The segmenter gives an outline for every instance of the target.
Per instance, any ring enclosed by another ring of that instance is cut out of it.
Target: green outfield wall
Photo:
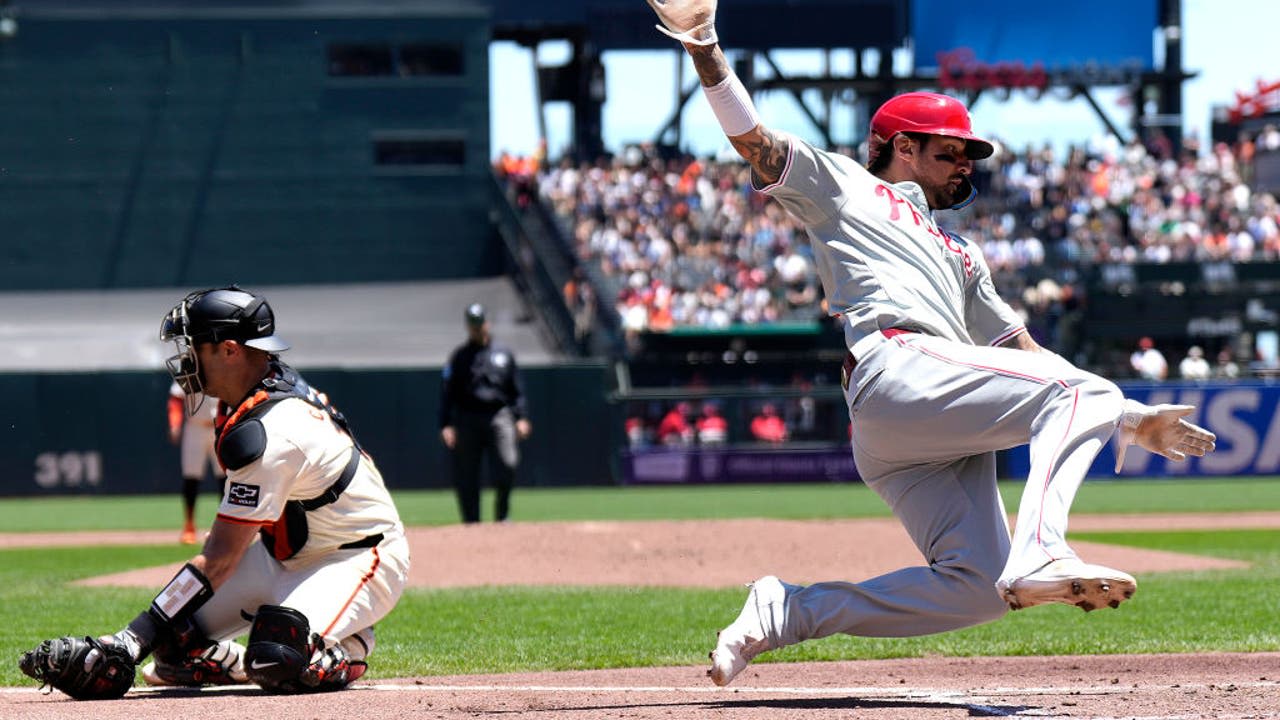
[[[164,372],[0,374],[0,397],[6,398],[0,421],[0,496],[176,492],[180,488],[178,448],[167,441],[166,406],[170,381]],[[437,415],[440,386],[439,368],[382,370],[312,370],[303,373],[307,380],[327,393],[352,422],[362,444],[373,454],[391,488],[436,488],[449,486],[449,459],[440,442]],[[534,433],[523,445],[519,480],[522,485],[580,485],[613,482],[611,463],[621,425],[602,395],[607,373],[605,365],[573,365],[523,369]]]

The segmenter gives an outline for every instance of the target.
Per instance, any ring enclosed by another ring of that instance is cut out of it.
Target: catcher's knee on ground
[[[301,690],[299,680],[309,664],[311,655],[309,641],[310,631],[308,619],[300,612],[284,606],[262,605],[256,613],[249,637],[245,658],[245,671],[249,679],[265,689],[282,692],[297,692]]]
[[[328,648],[321,637],[310,632],[309,621],[301,612],[284,606],[264,605],[257,610],[244,659],[244,668],[249,680],[270,691],[284,693],[320,692],[340,690],[363,675],[367,666],[362,660],[372,648],[373,638],[372,627],[361,631]]]

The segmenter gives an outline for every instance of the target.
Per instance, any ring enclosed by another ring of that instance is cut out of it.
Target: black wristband
[[[149,609],[143,611],[122,630],[114,635],[118,640],[122,641],[136,662],[140,662],[144,659],[153,651],[160,636],[164,631],[164,627]]]

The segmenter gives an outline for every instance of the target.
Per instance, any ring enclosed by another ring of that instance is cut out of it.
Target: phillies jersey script
[[[937,228],[920,187],[910,182],[891,184],[876,177],[848,157],[821,151],[791,136],[787,168],[777,182],[760,189],[803,222],[811,238],[817,268],[831,312],[844,315],[847,346],[852,347],[864,337],[884,329],[902,327],[920,330],[930,335],[969,344],[998,345],[1022,330],[1022,319],[997,295],[980,249],[960,237]]]

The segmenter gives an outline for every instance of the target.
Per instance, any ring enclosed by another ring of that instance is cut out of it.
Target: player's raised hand
[[[1188,455],[1200,457],[1215,449],[1216,435],[1206,429],[1187,421],[1184,417],[1194,412],[1194,406],[1164,404],[1149,406],[1131,399],[1126,399],[1119,431],[1119,447],[1117,451],[1116,473],[1122,468],[1127,446],[1136,444],[1144,449],[1175,461],[1184,461]]]
[[[717,0],[646,0],[663,24],[656,26],[659,31],[683,43],[704,46],[712,45],[719,41],[714,26]]]

